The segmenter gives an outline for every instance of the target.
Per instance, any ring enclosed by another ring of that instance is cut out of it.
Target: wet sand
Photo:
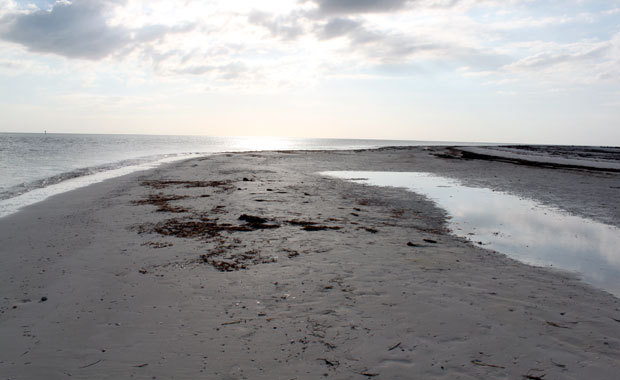
[[[426,171],[461,179],[467,183],[513,192],[610,224],[620,226],[619,173],[581,169],[538,167],[496,161],[447,158],[443,147],[343,152],[267,152],[220,155],[186,161],[122,177],[57,196],[0,220],[0,290],[0,375],[12,379],[136,379],[314,379],[321,378],[352,379],[477,379],[481,378],[614,379],[620,366],[620,304],[614,296],[586,285],[569,274],[528,266],[448,234],[444,213],[425,197],[399,189],[367,187],[317,175],[318,171],[341,170]]]

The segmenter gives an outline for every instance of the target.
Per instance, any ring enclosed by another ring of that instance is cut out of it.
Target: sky
[[[271,136],[594,145],[620,145],[620,0],[102,0],[0,0],[0,132],[119,133],[230,136]]]

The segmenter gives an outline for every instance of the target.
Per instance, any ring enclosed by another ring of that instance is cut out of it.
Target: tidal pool
[[[401,187],[425,195],[450,214],[449,226],[453,233],[528,264],[539,266],[549,266],[577,273],[586,282],[620,297],[620,232],[619,228],[569,214],[559,209],[546,206],[532,200],[485,188],[477,188],[465,186],[456,180],[420,172],[377,172],[355,171],[334,171],[321,174],[367,185]]]

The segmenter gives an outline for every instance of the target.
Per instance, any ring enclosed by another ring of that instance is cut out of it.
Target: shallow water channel
[[[586,282],[620,297],[620,232],[619,228],[569,214],[559,209],[546,206],[532,200],[485,188],[477,188],[465,186],[456,180],[421,172],[391,172],[336,171],[320,173],[366,185],[400,187],[422,194],[433,200],[450,215],[449,226],[455,235],[467,238],[478,244],[529,264],[539,266],[548,266],[577,273]]]

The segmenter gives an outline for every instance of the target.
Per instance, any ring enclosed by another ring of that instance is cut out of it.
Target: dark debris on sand
[[[156,212],[170,212],[175,213],[190,212],[187,208],[177,206],[173,206],[168,202],[184,199],[189,197],[181,195],[165,195],[162,193],[157,194],[151,194],[145,199],[134,201],[133,200],[133,204],[138,205],[151,205],[158,206]]]
[[[234,187],[232,181],[228,180],[200,181],[178,180],[151,180],[147,181],[143,181],[141,185],[146,186],[156,189],[163,189],[172,186],[176,186],[184,188],[202,188],[209,187],[218,188],[222,190],[227,191],[234,190],[235,186]]]
[[[307,225],[303,227],[303,230],[308,231],[313,231],[332,230],[339,230],[342,228],[338,226],[317,225]]]
[[[268,220],[261,217],[252,215],[242,214],[238,219],[245,222],[247,226],[253,229],[271,229],[278,228],[281,226],[277,224],[267,224]]]
[[[217,250],[217,249],[205,254],[200,255],[200,260],[203,262],[212,266],[218,270],[224,272],[229,272],[248,269],[249,266],[259,264],[272,263],[277,261],[277,259],[273,257],[267,257],[263,256],[256,250],[251,250],[243,252],[237,252],[233,251],[228,254],[223,256],[223,250]]]
[[[220,223],[216,220],[202,218],[198,220],[191,220],[169,219],[155,225],[152,231],[165,236],[172,236],[184,238],[206,238],[218,236],[222,231],[233,232],[241,232],[254,230],[251,226],[245,225],[234,225],[226,223]]]
[[[217,238],[218,246],[207,253],[200,256],[197,262],[209,264],[218,270],[224,272],[229,272],[247,269],[252,265],[276,262],[276,258],[263,256],[256,250],[241,251],[238,245],[227,243],[227,238],[221,235],[222,232],[246,232],[264,229],[271,229],[281,227],[277,224],[270,224],[267,219],[257,216],[243,214],[238,219],[246,223],[240,224],[221,223],[217,220],[204,217],[189,219],[182,219],[176,218],[168,219],[153,225],[147,225],[141,226],[141,232],[148,232],[157,233],[164,236],[210,240]]]
[[[149,194],[147,198],[131,202],[136,205],[152,205],[157,206],[157,212],[187,213],[188,215],[163,220],[157,223],[146,223],[135,227],[139,233],[154,233],[168,237],[172,237],[201,240],[207,242],[215,242],[216,246],[197,258],[179,263],[169,263],[164,265],[178,265],[183,267],[189,264],[208,264],[223,272],[229,272],[247,269],[252,265],[277,262],[277,257],[264,256],[256,249],[248,250],[243,248],[229,237],[231,233],[256,231],[281,228],[281,224],[272,219],[257,215],[241,214],[237,219],[239,223],[221,221],[212,215],[225,213],[225,206],[216,206],[208,213],[202,213],[186,208],[172,205],[171,202],[193,197],[188,195],[165,194],[160,192],[156,194]],[[147,180],[141,184],[154,189],[207,188],[216,188],[216,192],[231,192],[236,188],[234,181],[226,180],[204,181],[174,180]],[[305,231],[341,230],[342,226],[328,225],[309,220],[290,219],[281,223],[299,227]],[[142,245],[157,248],[172,247],[172,243],[160,242],[147,242]],[[290,258],[298,257],[300,252],[284,249],[285,254]],[[209,197],[209,194],[201,194],[194,197]],[[243,181],[247,182],[254,181],[244,177]],[[342,221],[329,218],[329,222]],[[368,228],[367,231],[374,233],[376,230]],[[149,273],[145,268],[143,274]]]

